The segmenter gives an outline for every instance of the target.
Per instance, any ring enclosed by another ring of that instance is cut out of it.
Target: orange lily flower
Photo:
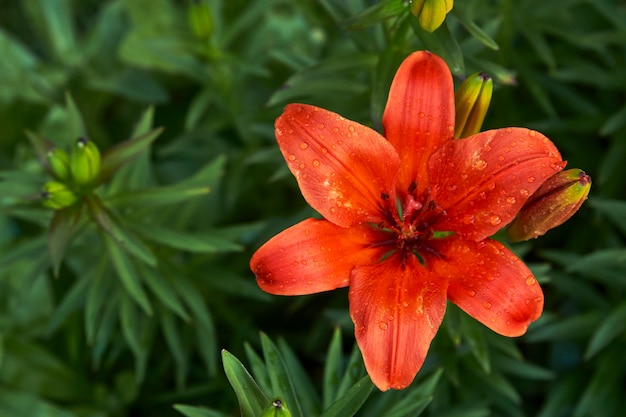
[[[325,218],[304,220],[272,238],[253,255],[250,265],[262,290],[277,295],[304,295],[349,286],[350,315],[354,323],[356,339],[372,382],[381,390],[406,388],[412,381],[424,362],[430,344],[444,317],[447,299],[495,332],[508,336],[520,336],[543,311],[543,294],[530,269],[504,245],[488,237],[513,220],[524,203],[543,182],[566,166],[557,149],[543,134],[523,128],[496,129],[453,140],[455,113],[452,75],[443,60],[430,52],[415,52],[402,63],[392,83],[383,118],[384,135],[324,109],[304,104],[289,104],[274,125],[278,145],[307,202]]]

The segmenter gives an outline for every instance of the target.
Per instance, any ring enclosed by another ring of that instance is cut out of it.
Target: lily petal
[[[258,249],[252,257],[250,263],[251,269],[256,276],[259,287],[269,293],[279,295],[300,295],[317,293],[347,286],[350,282],[350,273],[354,266],[375,262],[384,255],[381,248],[373,249],[369,243],[381,237],[377,234],[384,233],[367,226],[345,229],[325,220],[307,219],[285,230],[271,239]]]
[[[349,293],[350,313],[355,326],[356,339],[362,354],[367,371],[373,382],[380,390],[384,391],[390,388],[401,389],[410,385],[423,363],[430,345],[443,319],[446,303],[446,282],[422,267],[414,256],[409,256],[403,266],[400,261],[400,255],[394,254],[383,262],[374,265],[358,266],[353,270]]]
[[[429,178],[427,168],[427,162],[433,152],[447,141],[452,140],[454,133],[455,110],[452,76],[445,62],[439,57],[429,52],[419,51],[406,58],[399,68],[392,83],[383,117],[385,136],[396,148],[401,158],[401,166],[397,188],[405,193],[413,182],[417,182],[417,194],[428,188]]]
[[[381,213],[382,194],[390,198],[394,188],[395,179],[399,166],[399,158],[394,148],[377,132],[365,126],[346,119],[335,113],[314,106],[299,104],[287,105],[283,114],[276,120],[275,127],[277,141],[291,171],[296,178],[303,195],[307,202],[328,220],[340,226],[348,227],[361,222],[379,222],[384,220]]]
[[[511,221],[519,211],[524,203],[545,180],[561,170],[565,165],[557,149],[548,138],[537,132],[523,128],[507,128],[483,132],[464,139],[448,142],[432,155],[428,167],[431,179],[431,199],[447,212],[446,218],[437,226],[438,230],[453,231],[466,238],[479,241],[493,234]]]
[[[474,318],[497,333],[511,337],[519,336],[525,333],[530,323],[538,319],[542,312],[544,299],[542,291],[532,273],[519,258],[499,242],[489,239],[479,242],[468,241],[458,238],[434,240],[437,249],[443,256],[438,258],[432,257],[426,261],[432,271],[448,281],[448,299]]]

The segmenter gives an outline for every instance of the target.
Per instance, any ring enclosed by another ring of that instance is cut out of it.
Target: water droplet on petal
[[[492,305],[490,302],[486,301],[483,305],[485,309],[489,309],[493,306]]]
[[[388,328],[388,324],[386,322],[382,321],[379,324],[380,329],[385,330],[389,329]]]
[[[326,126],[322,123],[321,122],[318,126],[318,129],[323,130],[325,127]]]
[[[495,226],[499,225],[502,221],[501,217],[497,215],[493,215],[489,220],[490,224],[494,225]]]
[[[329,210],[330,212],[334,214],[335,212],[336,214],[336,209],[335,207],[331,207]]]
[[[479,170],[484,170],[487,166],[487,162],[481,159],[479,159],[473,164],[473,168]]]
[[[537,303],[539,303],[543,301],[543,297],[539,296],[537,297],[533,300]]]
[[[496,186],[495,182],[492,182],[487,185],[487,186],[490,191],[493,191],[496,187]]]
[[[531,275],[526,278],[526,284],[530,286],[534,285],[536,282],[536,278],[535,280],[534,276]]]
[[[425,113],[421,112],[418,113],[418,118],[423,118],[425,117]]]
[[[516,198],[512,196],[511,196],[506,199],[507,203],[511,204],[515,204],[516,202]]]
[[[519,191],[522,196],[528,196],[529,194],[528,190],[523,188],[521,189],[519,190],[521,191]]]
[[[312,162],[313,166],[315,167],[319,167],[320,165],[320,164],[319,160],[314,159]]]
[[[487,281],[491,281],[490,282],[495,280],[495,277],[491,275],[487,276]]]
[[[469,225],[474,223],[475,221],[475,217],[471,214],[467,214],[463,216],[462,221],[464,224]]]
[[[534,137],[536,135],[536,131],[532,130],[529,130],[528,133],[529,136]]]
[[[300,169],[304,169],[306,168],[306,164],[302,163],[300,163],[299,166]]]
[[[321,149],[322,153],[327,153],[328,151],[329,150],[325,147],[322,147]]]
[[[458,187],[454,184],[449,184],[447,187],[448,190],[451,191],[451,192],[456,190],[457,188]]]
[[[309,144],[306,142],[302,142],[300,145],[300,149],[305,150],[309,147]]]
[[[535,181],[535,177],[531,176],[530,177],[529,176],[527,180],[528,182],[529,183],[533,183]]]
[[[287,159],[290,161],[294,161],[296,158],[296,156],[292,154],[290,154]]]
[[[469,291],[469,296],[473,297],[477,294],[476,293],[475,291]]]

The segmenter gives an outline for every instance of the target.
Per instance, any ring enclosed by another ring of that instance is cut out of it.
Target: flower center
[[[435,201],[428,198],[428,192],[418,198],[416,194],[417,184],[414,182],[409,185],[408,191],[403,201],[398,200],[394,203],[388,194],[381,194],[382,206],[386,221],[377,226],[393,235],[377,244],[384,246],[388,246],[391,251],[400,251],[403,265],[407,257],[412,255],[417,257],[420,263],[424,264],[424,255],[443,257],[432,245],[432,240],[448,235],[450,233],[436,231],[433,227],[447,214]]]

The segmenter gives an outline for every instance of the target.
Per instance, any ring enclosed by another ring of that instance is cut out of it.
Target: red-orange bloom
[[[543,294],[531,272],[520,259],[499,242],[487,238],[511,221],[527,199],[544,181],[566,165],[554,145],[543,134],[523,128],[510,128],[487,131],[459,140],[453,140],[455,114],[452,75],[443,60],[429,52],[415,52],[402,63],[393,81],[383,118],[384,136],[369,128],[321,108],[300,104],[289,105],[275,123],[277,142],[305,198],[325,219],[308,219],[280,233],[261,247],[251,258],[251,267],[262,290],[279,295],[304,295],[349,286],[350,313],[355,326],[356,339],[372,382],[381,390],[405,388],[412,382],[442,321],[448,299],[495,332],[508,336],[519,336],[542,314]]]

